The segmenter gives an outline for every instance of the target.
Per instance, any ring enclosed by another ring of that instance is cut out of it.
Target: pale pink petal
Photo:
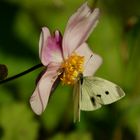
[[[73,27],[77,24],[77,22],[83,19],[83,17],[87,16],[87,12],[88,13],[92,10],[87,6],[87,2],[85,2],[74,14],[70,17],[68,22],[67,25],[66,29],[70,27],[72,28]]]
[[[66,58],[71,55],[72,52],[75,51],[76,48],[86,41],[90,34],[96,26],[96,25],[98,21],[99,13],[99,9],[97,8],[93,11],[88,7],[87,3],[86,3],[82,5],[75,14],[72,15],[69,20],[66,28],[64,34],[64,36],[62,44],[63,48],[63,52],[64,58]]]
[[[49,98],[51,91],[53,85],[58,76],[57,70],[58,70],[60,65],[49,64],[47,69],[45,73],[43,75],[38,83],[36,88],[33,94],[30,99],[30,102],[32,110],[38,115],[40,115],[45,109],[48,103]]]
[[[62,38],[60,32],[56,30],[54,36],[51,36],[49,31],[47,27],[43,27],[45,28],[42,28],[42,34],[41,32],[39,47],[40,45],[39,49],[41,62],[43,63],[43,65],[47,66],[49,63],[54,62],[61,62],[63,61],[62,54],[62,46],[61,48],[62,44],[61,46],[62,42]]]
[[[92,52],[86,43],[84,43],[79,47],[77,48],[75,52],[81,56],[84,56],[85,60],[84,66],[84,70],[83,75],[86,76],[92,76],[100,66],[102,63],[102,58],[98,55]]]
[[[48,37],[52,37],[51,36],[49,29],[47,27],[43,27],[42,30],[41,35],[40,33],[39,46],[39,56],[41,60],[42,47],[43,48],[45,42],[46,44]]]

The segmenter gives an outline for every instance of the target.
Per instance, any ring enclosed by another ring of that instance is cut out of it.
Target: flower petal
[[[63,48],[63,52],[64,58],[66,58],[79,46],[86,41],[86,40],[92,31],[95,27],[98,21],[99,13],[99,9],[97,8],[93,11],[88,7],[87,3],[84,3],[77,11],[76,13],[71,16],[68,22],[67,26],[65,30],[64,36],[62,44]]]
[[[51,91],[52,88],[54,83],[58,76],[57,70],[59,69],[59,65],[50,64],[49,66],[48,64],[48,67],[46,71],[43,75],[38,83],[36,88],[33,94],[30,99],[30,102],[32,110],[38,115],[40,115],[45,109],[48,103],[49,98]]]
[[[54,62],[62,62],[63,58],[62,57],[62,50],[61,45],[62,47],[61,43],[62,45],[62,38],[60,32],[56,30],[55,33],[55,35],[53,36],[51,36],[48,28],[47,27],[43,27],[45,28],[42,28],[42,32],[40,36],[39,47],[39,52],[41,61],[43,64],[43,65],[47,66],[49,63]]]
[[[49,29],[47,27],[43,27],[42,30],[41,35],[40,33],[39,46],[39,56],[41,60],[42,50],[42,49],[44,45],[47,41],[48,37],[52,36],[51,35]]]
[[[79,47],[78,48],[75,52],[81,56],[84,56],[85,60],[84,66],[84,70],[83,75],[86,76],[92,76],[96,71],[102,63],[102,58],[98,55],[92,52],[86,43],[84,43]]]

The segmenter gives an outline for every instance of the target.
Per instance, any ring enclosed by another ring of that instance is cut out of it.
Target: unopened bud
[[[0,80],[3,80],[7,77],[8,73],[8,69],[6,65],[2,64],[0,64]]]

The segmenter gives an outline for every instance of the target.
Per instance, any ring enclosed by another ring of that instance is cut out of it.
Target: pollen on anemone
[[[64,71],[63,70],[63,74],[61,78],[60,78],[64,84],[70,84],[68,85],[74,84],[77,80],[78,75],[81,73],[83,73],[84,67],[83,69],[84,60],[84,56],[80,56],[76,54],[72,54],[69,58],[64,61],[61,66]]]
[[[98,55],[92,52],[88,46],[87,42],[86,41],[90,34],[98,23],[99,14],[99,10],[100,9],[96,8],[93,10],[88,7],[87,3],[84,3],[69,19],[63,36],[63,38],[61,34],[58,30],[55,31],[53,35],[51,35],[49,30],[47,27],[43,27],[42,30],[40,37],[39,46],[39,56],[42,63],[47,69],[46,70],[42,75],[40,79],[37,84],[36,88],[30,100],[31,107],[36,114],[40,115],[45,109],[48,103],[49,97],[54,85],[55,82],[59,77],[63,84],[74,85],[79,79],[79,75],[81,74],[84,76],[92,76],[102,63],[102,58]]]

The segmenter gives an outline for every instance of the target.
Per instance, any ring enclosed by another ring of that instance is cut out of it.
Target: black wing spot
[[[109,91],[105,91],[105,94],[108,95],[109,95]]]
[[[90,98],[90,99],[93,105],[96,106],[95,98],[93,97]]]
[[[99,94],[95,95],[100,98],[101,98],[101,95]]]

